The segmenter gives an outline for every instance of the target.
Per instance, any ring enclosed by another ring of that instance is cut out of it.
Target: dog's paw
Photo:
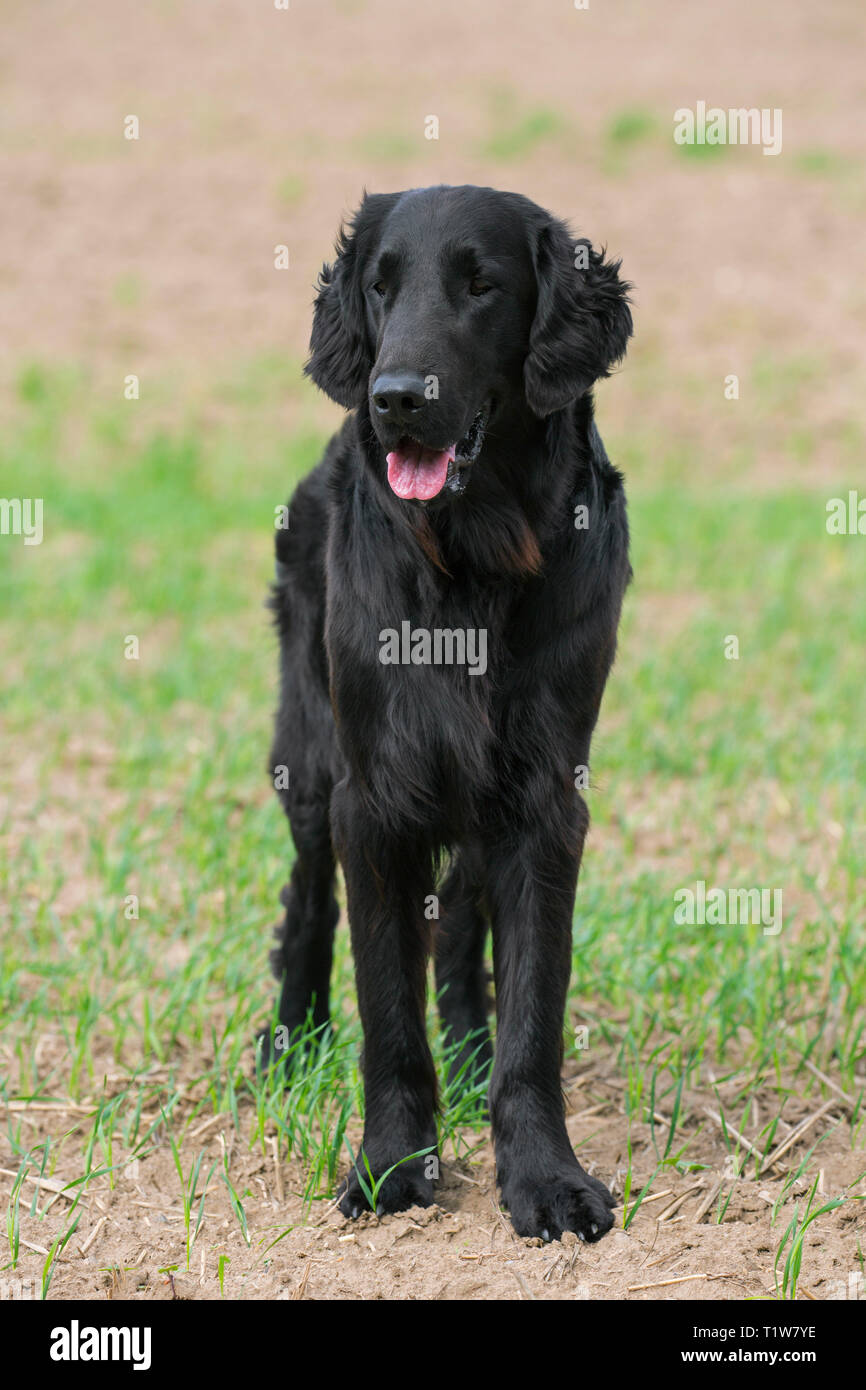
[[[553,1178],[531,1179],[516,1179],[503,1186],[502,1201],[509,1210],[513,1227],[518,1235],[549,1240],[559,1239],[565,1231],[570,1231],[586,1242],[596,1242],[613,1227],[614,1221],[611,1209],[616,1203],[605,1185],[580,1169]]]
[[[375,1192],[376,1211],[378,1215],[402,1211],[414,1206],[426,1207],[432,1205],[434,1200],[432,1179],[425,1176],[423,1161],[412,1160],[394,1169]],[[353,1168],[343,1183],[337,1195],[339,1209],[345,1217],[354,1219],[370,1209],[370,1204],[359,1180],[357,1170]],[[378,1172],[386,1171],[390,1164],[386,1162],[381,1164],[371,1164],[375,1183]],[[363,1166],[363,1162],[360,1158],[365,1186],[372,1192],[373,1183]]]

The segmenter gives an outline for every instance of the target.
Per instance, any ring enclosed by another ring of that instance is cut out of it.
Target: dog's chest
[[[410,614],[396,616],[380,629],[377,655],[378,677],[387,708],[385,747],[391,764],[423,773],[425,780],[435,779],[442,788],[458,796],[491,781],[503,693],[513,659],[506,607],[501,601],[485,602],[485,594],[473,595],[474,603],[457,590],[435,604],[417,603]]]

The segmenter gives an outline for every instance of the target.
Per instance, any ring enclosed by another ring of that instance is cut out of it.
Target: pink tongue
[[[449,462],[455,458],[455,445],[451,446],[440,452],[427,448],[412,440],[403,446],[387,454],[388,478],[389,484],[396,495],[402,499],[414,499],[427,500],[437,495],[445,485]]]

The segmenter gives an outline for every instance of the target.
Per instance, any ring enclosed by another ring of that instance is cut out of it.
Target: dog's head
[[[388,483],[398,498],[425,501],[463,491],[472,464],[481,454],[488,429],[502,437],[522,412],[545,418],[583,396],[623,356],[632,327],[626,285],[619,277],[619,263],[609,262],[583,239],[575,240],[563,223],[520,195],[463,185],[366,196],[348,229],[340,231],[335,265],[323,267],[316,299],[307,373],[333,399],[349,409],[367,401],[372,424],[382,448]]]

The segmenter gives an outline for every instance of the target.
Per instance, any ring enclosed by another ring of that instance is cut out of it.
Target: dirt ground
[[[787,357],[820,357],[824,368],[809,423],[827,442],[809,468],[833,467],[841,422],[866,421],[858,364],[866,310],[863,239],[861,16],[856,0],[793,7],[784,0],[731,0],[725,6],[621,3],[578,11],[564,0],[510,6],[444,0],[432,7],[393,0],[297,0],[280,12],[267,0],[168,0],[151,5],[95,0],[86,9],[58,0],[47,24],[40,8],[15,0],[5,7],[0,53],[3,101],[0,386],[30,358],[81,362],[93,393],[113,393],[128,370],[208,388],[260,354],[305,355],[313,279],[331,249],[339,218],[356,206],[362,191],[470,181],[518,188],[621,256],[634,283],[637,336],[629,361],[652,361],[650,378],[623,372],[604,404],[614,425],[645,409],[648,380],[660,441],[671,425],[688,437],[681,387],[694,371],[722,377],[781,347]],[[714,172],[675,153],[672,112],[702,96],[710,104],[783,109],[782,155],[768,158],[756,147],[730,148]],[[657,122],[654,138],[612,148],[610,123],[636,108]],[[508,133],[552,111],[552,133],[524,150]],[[761,467],[790,474],[797,460],[777,452],[769,436]],[[277,244],[289,246],[290,270],[273,269]],[[138,116],[139,140],[124,139],[123,121]],[[439,139],[424,139],[424,121],[439,118]]]
[[[3,215],[0,230],[0,390],[7,391],[30,360],[79,364],[94,400],[120,394],[125,373],[182,382],[189,399],[206,397],[242,363],[277,354],[304,358],[314,275],[362,190],[473,181],[520,189],[622,257],[636,288],[636,361],[646,368],[606,389],[605,408],[616,429],[650,408],[659,438],[695,439],[682,394],[692,374],[719,380],[777,352],[822,363],[808,421],[817,441],[808,476],[835,475],[841,429],[866,426],[866,399],[857,365],[866,315],[862,225],[866,196],[857,168],[864,124],[862,20],[856,0],[791,6],[790,0],[730,0],[725,6],[621,3],[578,11],[564,0],[508,5],[441,0],[434,7],[397,0],[292,0],[288,13],[263,0],[90,1],[42,6],[7,0],[0,39]],[[496,1204],[491,1148],[485,1142],[471,1162],[445,1154],[437,1207],[349,1224],[322,1202],[304,1224],[300,1170],[259,1151],[240,1152],[230,1116],[193,1125],[191,1148],[207,1148],[206,1168],[229,1145],[236,1185],[246,1184],[250,1245],[244,1241],[224,1186],[213,1180],[187,1274],[176,1174],[167,1150],[140,1161],[133,1173],[91,1185],[80,1224],[53,1275],[51,1298],[219,1299],[218,1256],[227,1254],[226,1295],[235,1298],[727,1299],[772,1297],[780,1226],[770,1227],[773,1202],[811,1144],[821,1135],[819,1193],[864,1195],[863,1153],[850,1150],[848,1097],[817,1086],[787,1102],[778,1142],[811,1121],[759,1178],[752,1167],[736,1181],[722,1226],[712,1222],[714,1194],[733,1185],[721,1131],[709,1114],[688,1155],[708,1169],[666,1178],[630,1224],[596,1246],[519,1240]],[[728,151],[715,178],[677,157],[667,136],[675,109],[701,98],[725,106],[782,107],[785,154],[772,160],[753,147]],[[627,1163],[622,1087],[597,1060],[566,1079],[570,1132],[586,1165],[622,1192]],[[846,1203],[805,1237],[801,1297],[863,1297],[855,1251],[866,1244],[861,1203]],[[547,142],[505,158],[494,140],[525,115],[552,107],[559,115]],[[665,137],[613,150],[606,133],[614,116],[638,106],[654,114]],[[52,1225],[23,1215],[19,1278],[36,1290]],[[760,467],[768,486],[804,467],[770,437]],[[637,1192],[656,1166],[648,1125],[632,1126]],[[33,1138],[71,1128],[87,1108],[28,1114]],[[336,420],[336,407],[288,399],[285,429],[304,419]],[[58,1229],[68,1199],[45,1189]],[[274,246],[289,246],[290,270],[274,270]],[[137,114],[141,138],[124,140],[123,121]],[[439,140],[423,138],[428,114],[440,117]],[[4,1192],[14,1164],[1,1153]]]
[[[225,1297],[236,1299],[374,1299],[759,1300],[776,1298],[783,1266],[774,1274],[775,1253],[791,1212],[789,1204],[771,1229],[772,1207],[809,1146],[822,1134],[817,1204],[845,1189],[865,1196],[862,1149],[852,1151],[843,1119],[849,1107],[843,1098],[823,1103],[791,1099],[775,1147],[783,1152],[756,1177],[753,1163],[736,1180],[713,1118],[690,1126],[689,1159],[706,1167],[686,1175],[670,1172],[658,1179],[626,1231],[617,1227],[597,1246],[584,1245],[569,1233],[553,1244],[516,1236],[496,1200],[491,1146],[485,1141],[471,1159],[443,1158],[437,1206],[377,1218],[370,1213],[348,1224],[329,1201],[304,1212],[301,1168],[294,1163],[276,1168],[271,1148],[248,1151],[236,1140],[231,1115],[212,1117],[192,1127],[186,1147],[190,1153],[206,1150],[205,1171],[228,1149],[233,1181],[243,1200],[250,1243],[245,1242],[224,1186],[215,1176],[205,1192],[205,1216],[186,1271],[184,1222],[173,1161],[165,1145],[119,1177],[112,1192],[105,1178],[90,1185],[79,1226],[58,1262],[51,1286],[51,1299],[219,1299],[222,1256]],[[591,1064],[565,1080],[569,1133],[589,1171],[604,1176],[620,1199],[627,1167],[622,1085],[602,1064]],[[805,1237],[799,1297],[810,1301],[866,1298],[866,1286],[854,1253],[865,1242],[861,1204],[850,1202],[822,1217]],[[60,1230],[69,1196],[57,1198],[51,1186],[40,1193],[56,1213],[43,1222],[21,1215],[22,1254],[16,1276],[35,1297],[48,1239]],[[657,1165],[648,1124],[632,1124],[634,1176],[630,1207]],[[802,1198],[814,1180],[811,1174],[794,1182],[793,1195]],[[706,1113],[700,1098],[685,1093],[684,1103]],[[63,1113],[64,1130],[76,1122],[74,1108]],[[721,1225],[713,1216],[730,1195]],[[759,1104],[750,1119],[760,1123]],[[45,1123],[56,1131],[57,1115]],[[62,1170],[51,1181],[62,1186]]]

